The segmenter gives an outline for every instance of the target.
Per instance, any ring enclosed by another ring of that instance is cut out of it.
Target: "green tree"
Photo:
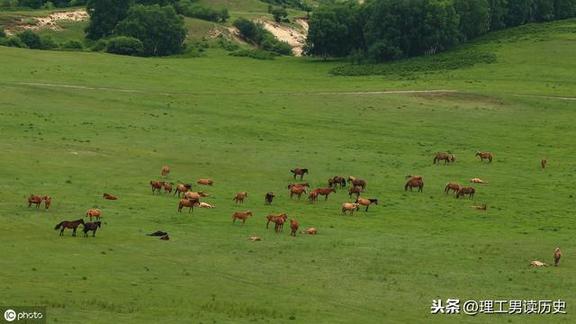
[[[288,15],[288,13],[286,9],[282,7],[276,7],[271,10],[271,14],[272,14],[275,21],[277,22],[281,22],[287,19]]]
[[[490,30],[497,30],[502,29],[506,27],[506,21],[508,6],[508,0],[489,0],[490,16]]]
[[[533,0],[508,0],[508,7],[506,19],[506,26],[511,27],[521,25],[526,23],[530,21],[532,14],[532,4]]]
[[[183,45],[187,32],[185,27],[183,18],[176,13],[175,9],[171,6],[166,6],[162,7],[158,5],[149,6],[135,5],[128,11],[128,16],[117,25],[115,32],[118,35],[133,37],[139,39],[143,44],[143,55],[148,56],[162,56],[180,53],[183,49]]]
[[[556,19],[564,19],[574,17],[576,16],[576,0],[555,0],[554,4],[555,14]]]
[[[463,41],[479,36],[488,32],[490,28],[490,9],[488,0],[454,0],[454,8],[460,17],[459,22],[459,27]]]
[[[29,48],[34,49],[41,49],[42,47],[42,42],[40,36],[33,32],[29,30],[27,30],[17,34],[17,35],[20,40]]]
[[[27,7],[35,9],[41,8],[45,1],[43,0],[18,0],[18,6],[23,7]]]
[[[111,35],[118,22],[126,18],[129,8],[133,4],[133,0],[89,0],[87,4],[87,11],[90,16],[90,21],[88,26],[85,31],[88,39],[94,40]]]
[[[549,21],[554,20],[555,16],[554,4],[554,0],[533,0],[532,20],[540,22],[543,21]]]

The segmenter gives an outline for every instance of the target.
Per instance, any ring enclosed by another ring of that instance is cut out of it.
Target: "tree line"
[[[362,4],[354,2],[324,5],[313,11],[310,19],[306,50],[306,54],[324,57],[344,57],[351,56],[371,62],[380,62],[421,55],[434,54],[492,31],[517,26],[531,22],[541,22],[576,17],[576,0],[369,0]]]

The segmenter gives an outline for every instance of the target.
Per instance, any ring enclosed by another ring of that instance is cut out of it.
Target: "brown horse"
[[[199,200],[200,198],[204,198],[209,196],[208,194],[202,191],[203,192],[193,192],[189,191],[183,194],[185,199],[194,200]]]
[[[243,212],[235,212],[232,217],[233,221],[234,224],[236,220],[237,219],[242,220],[242,224],[244,224],[247,218],[253,215],[251,211],[245,211]]]
[[[163,186],[164,192],[167,193],[172,193],[173,189],[173,183],[169,183],[165,182]]]
[[[212,179],[209,179],[205,178],[203,179],[199,179],[197,180],[197,184],[202,185],[207,185],[212,186],[214,182]]]
[[[477,156],[481,159],[479,160],[482,161],[486,159],[489,163],[492,162],[493,158],[493,154],[490,152],[476,152],[475,156]]]
[[[102,213],[101,210],[97,209],[93,208],[95,209],[89,209],[86,213],[86,217],[89,217],[90,219],[91,222],[92,220],[92,218],[100,219]]]
[[[353,215],[353,212],[358,210],[359,208],[359,204],[357,203],[343,203],[342,206],[342,214],[344,214],[348,211],[350,215]]]
[[[436,164],[443,160],[445,164],[453,162],[455,162],[455,157],[453,154],[445,152],[437,152],[432,163]]]
[[[178,184],[174,193],[175,196],[176,194],[179,198],[180,196],[180,195],[189,191],[190,189],[191,191],[192,185],[190,184]]]
[[[473,187],[461,187],[458,191],[456,195],[456,198],[463,197],[466,195],[468,195],[470,199],[472,199],[475,193],[475,188]]]
[[[49,208],[51,205],[52,198],[49,196],[44,196],[43,198],[45,206],[45,209],[49,209]]]
[[[267,230],[269,227],[269,223],[272,222],[276,224],[278,219],[283,219],[282,225],[287,219],[287,214],[284,213],[276,215],[272,214],[266,216],[267,222],[266,226]]]
[[[367,185],[366,181],[362,179],[355,179],[351,181],[351,185],[355,187],[361,187],[363,191],[364,190],[366,189],[366,185]]]
[[[288,185],[288,189],[289,189],[293,186],[299,186],[303,187],[310,188],[310,186],[308,182],[301,182],[299,183],[293,183]]]
[[[290,172],[294,174],[293,175],[294,179],[296,179],[296,176],[300,176],[300,180],[302,180],[304,175],[309,173],[309,170],[305,168],[294,168],[296,169],[291,169]]]
[[[455,193],[456,193],[460,190],[461,186],[460,184],[456,183],[448,182],[450,183],[447,183],[444,190],[447,195],[450,191],[453,191]]]
[[[118,200],[118,197],[115,196],[107,193],[104,193],[103,196],[104,199],[109,200]]]
[[[291,185],[290,188],[290,198],[293,198],[294,194],[298,196],[298,199],[300,199],[302,194],[304,194],[307,192],[306,187],[294,185]]]
[[[372,199],[360,198],[360,197],[356,199],[355,203],[360,204],[358,205],[366,206],[365,212],[366,211],[367,213],[369,206],[373,204],[378,205],[378,199]]]
[[[28,207],[31,207],[32,204],[35,204],[37,209],[38,208],[39,208],[43,200],[43,197],[41,196],[31,194],[28,198]]]
[[[328,197],[331,193],[335,193],[337,191],[333,188],[318,188],[313,190],[315,193],[316,191],[319,196],[325,196],[325,202],[328,198]]]
[[[313,203],[316,201],[317,201],[318,196],[318,192],[316,191],[311,191],[308,196],[308,198],[312,204]]]
[[[317,229],[312,227],[310,228],[308,228],[301,232],[303,234],[316,235],[317,233]]]
[[[554,252],[553,259],[554,257],[554,265],[557,266],[558,266],[560,260],[562,255],[560,248],[556,248]]]
[[[541,162],[541,168],[544,169],[545,169],[547,164],[547,160],[546,159],[542,159]]]
[[[265,204],[270,205],[272,204],[273,199],[275,196],[276,195],[272,192],[268,192],[267,194],[266,192],[265,199]]]
[[[342,188],[346,187],[346,179],[343,177],[339,176],[335,176],[333,177],[328,179],[328,184],[330,188],[336,188],[338,185],[341,189]]]
[[[156,191],[158,191],[158,193],[161,193],[161,191],[164,185],[164,182],[162,181],[158,181],[152,180],[151,179],[150,184],[152,191],[153,195],[155,192]]]
[[[57,224],[54,229],[55,230],[61,229],[60,234],[60,236],[63,236],[63,233],[66,228],[73,229],[73,231],[72,236],[76,236],[76,231],[78,227],[80,224],[84,224],[84,220],[82,219],[78,219],[80,220],[72,221],[63,221]]]
[[[165,165],[164,165],[161,170],[161,176],[165,177],[170,173],[170,169],[169,166]]]
[[[101,222],[99,221],[95,221],[97,222],[91,222],[85,223],[83,228],[84,236],[86,237],[88,236],[88,232],[91,231],[93,232],[93,235],[91,236],[95,237],[95,232],[96,234],[97,229],[101,227]]]
[[[291,231],[290,235],[295,237],[296,235],[296,233],[299,227],[299,223],[294,219],[290,219],[290,225]]]
[[[353,194],[356,194],[357,199],[358,198],[360,194],[363,190],[362,187],[358,186],[351,186],[348,191],[349,191],[349,197],[351,198]]]
[[[283,231],[283,226],[286,221],[286,218],[282,217],[281,218],[277,218],[274,220],[273,221],[275,224],[275,232],[277,233],[281,233],[279,232]]]
[[[241,203],[243,204],[244,200],[248,195],[248,193],[246,192],[238,192],[233,199],[234,200],[236,204]]]
[[[199,206],[199,202],[198,200],[182,199],[179,202],[178,208],[178,212],[182,212],[181,211],[183,207],[188,207],[189,209],[189,213],[194,209],[192,208],[197,207]]]
[[[418,188],[418,191],[421,192],[423,191],[424,181],[423,183],[423,178],[420,176],[408,176],[409,180],[406,182],[405,187],[405,191],[407,191],[409,187],[410,191],[414,190],[412,189],[414,188]]]

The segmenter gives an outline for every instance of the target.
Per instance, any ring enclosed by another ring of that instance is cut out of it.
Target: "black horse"
[[[72,236],[76,236],[76,231],[79,225],[81,224],[85,224],[83,219],[78,219],[80,220],[70,221],[63,221],[56,225],[54,229],[56,230],[61,229],[60,234],[60,236],[63,236],[63,233],[66,228],[74,229],[73,230]]]
[[[101,222],[99,221],[95,221],[97,222],[89,222],[84,224],[83,233],[84,231],[84,236],[86,237],[88,236],[88,232],[91,231],[93,232],[93,235],[91,236],[95,237],[95,232],[96,234],[97,229],[101,227]]]
[[[291,174],[292,172],[293,174],[294,179],[296,179],[296,176],[300,176],[300,180],[302,180],[304,175],[309,173],[309,170],[305,168],[298,168],[290,170]]]

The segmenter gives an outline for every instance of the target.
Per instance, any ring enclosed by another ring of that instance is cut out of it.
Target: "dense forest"
[[[541,22],[568,18],[576,16],[576,0],[372,0],[362,4],[354,2],[339,3],[322,6],[313,11],[310,21],[310,27],[307,42],[307,54],[325,57],[341,57],[352,56],[357,59],[372,62],[379,62],[440,52],[461,43],[492,31],[524,24],[530,22]]]

